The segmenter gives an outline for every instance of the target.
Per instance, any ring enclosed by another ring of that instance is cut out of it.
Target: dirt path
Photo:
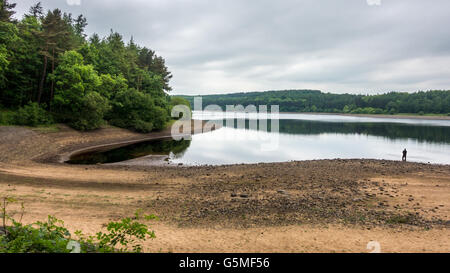
[[[158,238],[146,243],[148,251],[183,252],[365,252],[368,241],[378,241],[385,252],[450,252],[450,166],[370,160],[328,160],[246,165],[193,167],[91,166],[70,166],[56,163],[55,158],[62,154],[91,146],[150,137],[116,128],[109,128],[88,133],[80,133],[63,126],[59,132],[45,133],[18,127],[0,127],[0,196],[12,196],[23,202],[26,208],[25,222],[43,220],[50,214],[62,219],[71,230],[81,229],[88,233],[95,233],[107,222],[131,215],[137,208],[158,215],[161,220],[151,223]],[[11,213],[18,213],[19,209],[18,205],[11,207]]]

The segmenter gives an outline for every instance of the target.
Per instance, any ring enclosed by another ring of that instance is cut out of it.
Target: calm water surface
[[[297,160],[329,159],[340,158],[358,158],[400,160],[404,148],[408,149],[408,161],[450,164],[450,120],[430,120],[377,118],[330,115],[280,114],[279,127],[279,132],[262,132],[248,127],[256,116],[240,116],[236,119],[227,118],[236,124],[222,122],[225,126],[217,130],[202,134],[193,135],[191,141],[176,142],[172,141],[158,141],[143,143],[122,148],[103,153],[84,155],[84,162],[71,162],[84,164],[117,162],[152,154],[168,154],[172,163],[182,163],[188,165],[215,165],[245,163],[278,162]],[[193,119],[217,120],[217,113],[194,112]],[[245,123],[245,128],[237,127],[238,121]],[[268,120],[268,130],[272,129]]]

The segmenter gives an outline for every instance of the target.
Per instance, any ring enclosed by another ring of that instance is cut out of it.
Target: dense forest
[[[170,110],[174,105],[183,104],[188,105],[194,98],[189,96],[177,97],[169,97],[171,74],[166,65],[164,59],[148,48],[137,45],[132,39],[126,43],[120,34],[111,30],[110,34],[103,38],[96,34],[89,37],[84,33],[88,21],[82,14],[75,17],[58,9],[44,11],[40,2],[29,8],[29,12],[20,19],[14,17],[15,4],[5,0],[0,0],[0,124],[6,125],[13,124],[33,126],[58,122],[66,123],[78,130],[90,130],[98,128],[105,124],[147,132],[164,128],[170,120]],[[380,95],[361,95],[324,93],[316,90],[286,90],[203,96],[203,105],[216,104],[223,107],[227,105],[279,105],[282,112],[321,112],[344,113],[385,114],[410,113],[417,114],[450,114],[450,91],[433,91],[410,93],[399,93],[393,92]]]
[[[165,60],[150,49],[137,45],[132,39],[126,44],[120,34],[112,31],[107,37],[102,38],[95,34],[88,38],[85,32],[88,20],[82,15],[75,17],[58,9],[45,11],[40,3],[35,4],[19,21],[13,16],[16,4],[4,0],[0,0],[0,124],[16,124],[32,126],[57,122],[67,123],[75,129],[84,130],[96,129],[107,123],[120,127],[146,132],[163,128],[170,119],[170,109],[172,105],[180,103],[180,98],[173,102],[168,94],[171,89],[169,82],[172,76],[165,64]]]
[[[379,95],[364,95],[324,93],[316,90],[285,90],[281,91],[273,91],[241,93],[202,96],[204,107],[215,103],[225,109],[226,105],[279,105],[281,112],[317,112],[340,113],[371,114],[396,114],[400,113],[421,114],[450,114],[450,91],[433,91],[410,93],[391,92]],[[193,96],[184,96],[182,97],[193,103]]]

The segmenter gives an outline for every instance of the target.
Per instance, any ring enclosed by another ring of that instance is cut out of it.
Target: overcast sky
[[[132,34],[136,42],[153,49],[164,58],[174,76],[172,82],[173,94],[203,94],[286,89],[319,89],[326,92],[341,93],[375,93],[391,91],[411,91],[435,89],[450,89],[450,1],[444,0],[243,0],[42,0],[43,8],[59,8],[74,15],[83,14],[88,20],[87,33],[105,35],[112,29],[122,34],[127,42]],[[28,10],[35,0],[9,0],[17,3],[18,17]]]

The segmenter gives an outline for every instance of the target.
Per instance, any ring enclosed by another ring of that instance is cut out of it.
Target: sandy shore
[[[117,128],[108,128],[91,132],[81,133],[62,125],[59,132],[47,133],[20,127],[0,127],[0,196],[11,196],[23,202],[26,208],[24,222],[43,220],[50,214],[62,219],[71,231],[80,229],[88,233],[95,233],[109,221],[132,215],[137,208],[158,215],[161,219],[150,223],[158,238],[144,243],[148,252],[367,252],[366,246],[369,241],[379,241],[383,252],[448,252],[450,248],[450,166],[375,160],[326,160],[264,164],[171,168],[156,166],[119,166],[109,165],[79,166],[60,163],[63,156],[92,147],[145,139],[163,137],[168,131],[152,134],[140,134]],[[10,207],[12,213],[19,211],[19,205]]]

